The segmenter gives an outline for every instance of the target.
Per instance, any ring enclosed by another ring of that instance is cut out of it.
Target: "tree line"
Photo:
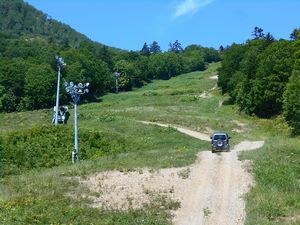
[[[168,79],[183,73],[198,70],[204,70],[207,63],[220,60],[219,52],[212,48],[205,48],[197,45],[193,45],[183,48],[178,40],[170,44],[168,52],[162,52],[157,40],[150,45],[146,43],[142,46],[140,51],[126,51],[94,42],[66,25],[55,20],[21,0],[0,0],[0,7],[0,112],[10,112],[53,107],[55,100],[56,90],[57,68],[55,56],[60,55],[68,65],[61,71],[63,80],[76,82],[91,82],[90,91],[87,97],[88,101],[92,101],[105,93],[114,91],[115,85],[114,72],[119,72],[123,75],[119,78],[120,91],[129,91],[136,87],[140,87],[154,79]],[[70,99],[63,90],[60,97],[62,103],[67,103]]]
[[[0,111],[7,112],[30,110],[50,107],[54,105],[55,100],[57,76],[57,68],[55,58],[57,54],[62,57],[67,64],[62,71],[62,78],[67,81],[80,82],[91,82],[90,91],[87,97],[89,101],[91,101],[107,92],[114,91],[115,85],[114,71],[120,72],[122,75],[119,79],[119,89],[122,91],[129,91],[136,87],[140,87],[154,79],[168,79],[183,73],[199,70],[204,70],[207,63],[220,60],[219,53],[215,50],[195,45],[189,46],[180,52],[171,51],[165,52],[158,52],[146,54],[142,51],[127,51],[112,52],[108,47],[103,46],[98,49],[93,47],[93,43],[87,42],[81,42],[78,48],[67,47],[49,43],[44,39],[38,36],[34,37],[22,36],[16,39],[0,33]],[[63,102],[68,102],[68,96],[63,91],[60,97]]]
[[[223,94],[228,93],[232,102],[237,104],[243,112],[265,118],[268,118],[282,114],[291,127],[294,134],[300,134],[300,38],[300,29],[294,29],[291,35],[291,40],[285,40],[283,39],[277,40],[269,33],[265,34],[262,28],[255,27],[252,39],[243,44],[234,44],[222,50],[222,65],[219,71],[219,77],[218,84],[221,89]]]

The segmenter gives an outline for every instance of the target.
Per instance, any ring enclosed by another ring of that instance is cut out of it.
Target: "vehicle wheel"
[[[217,146],[220,147],[224,146],[223,145],[223,141],[222,140],[218,140],[217,142]]]

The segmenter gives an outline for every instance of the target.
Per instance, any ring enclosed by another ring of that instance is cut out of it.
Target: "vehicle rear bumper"
[[[231,146],[227,145],[223,147],[212,146],[212,150],[215,151],[229,151],[230,149],[230,147]]]

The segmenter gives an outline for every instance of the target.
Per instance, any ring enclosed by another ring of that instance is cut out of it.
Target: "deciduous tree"
[[[284,96],[283,114],[287,122],[292,128],[292,129],[293,134],[300,134],[300,71],[298,70],[294,70],[291,77],[290,77]]]

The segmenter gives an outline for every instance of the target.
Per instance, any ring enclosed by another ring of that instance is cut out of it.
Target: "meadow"
[[[174,129],[142,124],[140,121],[158,122],[180,126],[208,134],[216,130],[228,131],[232,137],[232,145],[244,140],[256,141],[265,139],[266,143],[262,149],[243,153],[239,158],[253,160],[252,170],[257,184],[247,195],[247,224],[300,224],[300,138],[290,136],[289,128],[280,117],[267,120],[243,115],[236,106],[228,104],[228,97],[220,95],[215,79],[210,79],[215,76],[219,63],[209,64],[208,70],[180,75],[169,80],[158,80],[134,91],[115,94],[111,93],[101,97],[97,103],[81,104],[79,108],[79,152],[80,162],[71,164],[71,153],[73,149],[73,110],[68,124],[55,127],[51,123],[53,109],[47,109],[28,112],[0,114],[1,147],[0,151],[0,224],[114,224],[171,224],[171,210],[179,207],[178,203],[158,196],[142,208],[124,211],[90,208],[90,199],[83,196],[94,194],[79,184],[78,177],[85,177],[96,172],[108,170],[118,170],[124,172],[148,168],[155,170],[172,167],[180,167],[192,164],[196,160],[196,156],[199,151],[209,150],[210,144],[179,133]]]

